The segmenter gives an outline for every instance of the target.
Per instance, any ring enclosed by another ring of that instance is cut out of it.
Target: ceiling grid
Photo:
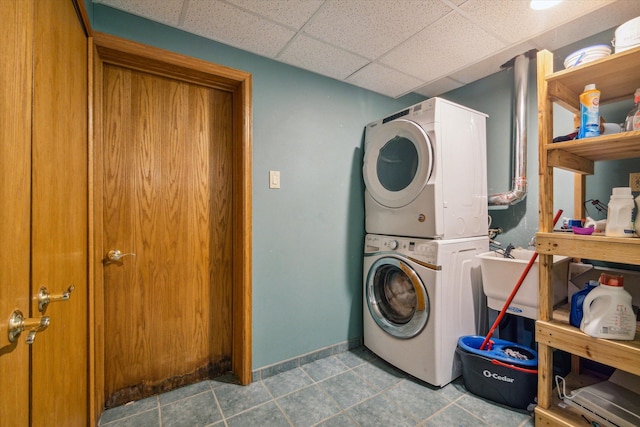
[[[554,50],[612,28],[640,15],[640,0],[566,0],[555,8],[544,11],[535,11],[529,8],[529,0],[92,0],[98,3],[118,9],[250,52],[395,98],[414,92],[430,97],[455,89],[499,71],[501,66],[515,56],[533,49]]]

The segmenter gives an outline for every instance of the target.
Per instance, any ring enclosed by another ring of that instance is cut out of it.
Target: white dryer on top
[[[486,115],[441,98],[431,98],[366,126],[365,137],[363,175],[366,188],[365,199],[366,233],[440,239],[450,239],[488,235],[488,223],[486,153]]]

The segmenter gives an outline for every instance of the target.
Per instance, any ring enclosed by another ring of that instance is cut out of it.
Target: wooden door
[[[30,229],[31,119],[32,64],[33,1],[14,0],[0,2],[0,16],[3,27],[3,35],[0,39],[0,122],[0,201],[0,238],[6,253],[0,267],[0,416],[1,424],[9,426],[27,426],[29,421],[29,348],[22,339],[12,345],[8,341],[7,321],[15,308],[29,315],[30,259]]]
[[[59,295],[71,285],[75,287],[68,300],[49,304],[45,312],[51,319],[51,325],[37,338],[32,351],[32,382],[31,401],[33,426],[49,426],[53,425],[88,426],[88,240],[88,158],[87,154],[88,126],[88,44],[85,29],[71,0],[36,0],[34,43],[34,84],[32,136],[32,182],[31,275],[32,315],[39,314],[36,298],[42,285],[53,295]]]
[[[0,13],[5,31],[0,43],[0,133],[2,140],[0,146],[0,198],[0,234],[7,253],[0,269],[0,423],[4,426],[88,426],[88,391],[87,284],[88,277],[87,218],[87,39],[85,29],[72,1],[40,0],[0,1]],[[70,300],[50,305],[45,311],[51,322],[46,330],[37,333],[32,345],[25,344],[26,330],[13,345],[6,345],[7,320],[14,309],[18,309],[27,317],[38,319],[43,316],[38,307],[38,294],[43,285],[55,296],[61,293],[71,284],[76,286]]]
[[[106,408],[231,370],[232,328],[232,244],[231,190],[232,94],[221,90],[150,74],[114,65],[106,65],[103,70],[103,178],[103,205],[104,301],[105,382]],[[107,252],[117,250],[126,255],[115,261],[108,259]]]

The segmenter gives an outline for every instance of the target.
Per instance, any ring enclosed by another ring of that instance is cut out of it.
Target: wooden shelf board
[[[566,152],[591,161],[612,160],[640,157],[640,131],[631,131],[594,137],[548,144],[544,145],[548,156],[557,151]]]
[[[565,427],[571,427],[587,425],[585,419],[572,409],[554,406],[545,409],[538,406],[535,409],[535,423],[536,427],[542,426]]]
[[[552,86],[557,84],[564,86],[564,92],[578,94],[582,93],[586,84],[594,83],[601,92],[600,104],[627,99],[632,99],[635,89],[640,87],[640,75],[637,71],[637,65],[640,60],[640,48],[635,48],[623,52],[617,53],[601,59],[573,68],[562,70],[547,76],[545,80]]]
[[[549,166],[566,170],[584,175],[592,175],[594,172],[594,161],[574,154],[564,150],[548,150],[547,154],[548,158],[548,164]]]
[[[578,235],[568,232],[562,232],[546,233],[540,232],[536,234],[536,250],[539,254],[550,255],[561,255],[579,258],[640,265],[640,238],[617,238],[598,235]]]
[[[640,376],[640,336],[636,335],[636,339],[631,341],[598,339],[587,335],[578,329],[565,323],[555,320],[545,321],[539,319],[536,323],[536,341],[545,345],[555,348],[617,368]]]

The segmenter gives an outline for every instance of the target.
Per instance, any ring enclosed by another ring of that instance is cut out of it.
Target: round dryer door
[[[371,315],[377,324],[388,333],[397,338],[406,339],[414,337],[423,330],[429,318],[430,306],[426,288],[420,278],[410,266],[400,259],[393,257],[384,257],[375,261],[368,273],[366,288],[366,300]]]
[[[367,129],[363,170],[363,176],[367,190],[373,198],[382,205],[391,208],[397,208],[405,206],[418,197],[425,187],[432,173],[433,165],[433,149],[430,139],[423,129],[416,123],[408,120],[399,119]]]

